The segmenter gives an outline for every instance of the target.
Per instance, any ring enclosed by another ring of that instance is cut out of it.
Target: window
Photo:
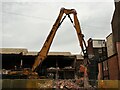
[[[102,53],[102,49],[98,49],[98,52],[99,54]]]

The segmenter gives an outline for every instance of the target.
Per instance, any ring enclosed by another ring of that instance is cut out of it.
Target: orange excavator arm
[[[52,42],[57,30],[63,21],[66,17],[66,16],[63,18],[62,19],[63,14],[69,15],[68,16],[70,19],[72,21],[70,17],[70,14],[73,14],[74,16],[74,23],[72,22],[73,23],[77,33],[80,45],[83,53],[84,53],[84,49],[85,51],[84,47],[85,46],[86,47],[85,41],[84,41],[82,32],[81,31],[80,25],[78,20],[76,10],[74,9],[69,9],[61,8],[59,15],[57,18],[57,19],[54,24],[45,42],[42,48],[38,54],[38,56],[36,58],[32,68],[32,71],[36,71],[35,70],[47,56],[49,50]],[[84,44],[84,45],[83,47],[83,42]]]

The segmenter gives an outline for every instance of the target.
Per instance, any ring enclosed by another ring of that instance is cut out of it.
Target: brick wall
[[[118,62],[119,74],[120,75],[120,42],[116,42],[116,46],[118,55]],[[120,76],[119,78],[120,81]]]
[[[118,64],[117,55],[113,55],[115,56],[111,56],[108,60],[109,72],[110,77],[109,75],[110,80],[118,80],[118,74],[119,76],[118,71]]]

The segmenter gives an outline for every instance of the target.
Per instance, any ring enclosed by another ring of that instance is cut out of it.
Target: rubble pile
[[[55,83],[54,88],[65,89],[65,88],[68,89],[79,89],[80,88],[79,85],[78,85],[72,80],[59,80],[55,81]]]
[[[37,82],[37,87],[40,88],[53,88],[53,80],[44,80],[42,81],[38,83]]]

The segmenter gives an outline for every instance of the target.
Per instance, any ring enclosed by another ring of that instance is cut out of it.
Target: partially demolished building
[[[44,61],[39,67],[38,74],[42,77],[40,78],[44,78],[48,77],[46,78],[61,79],[73,79],[75,78],[77,74],[76,74],[79,70],[79,65],[83,63],[83,57],[80,55],[73,55],[69,52],[50,52],[47,57]],[[15,70],[26,69],[24,68],[28,69],[32,68],[32,66],[34,62],[38,52],[28,52],[28,50],[27,49],[11,48],[2,48],[0,53],[2,56],[2,68],[4,71]],[[5,77],[3,76],[3,78],[7,78]],[[7,73],[6,71],[5,73]]]

